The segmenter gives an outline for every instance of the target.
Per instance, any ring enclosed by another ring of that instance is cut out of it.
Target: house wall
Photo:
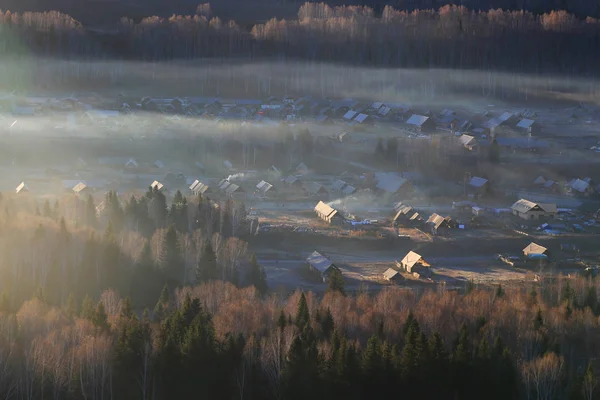
[[[555,213],[550,213],[543,211],[536,211],[532,210],[525,213],[522,213],[515,210],[513,210],[513,215],[517,216],[525,220],[538,220],[542,219],[553,218],[555,215]]]

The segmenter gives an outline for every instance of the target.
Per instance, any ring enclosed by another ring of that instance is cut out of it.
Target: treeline
[[[42,294],[48,304],[55,306],[65,305],[70,294],[78,302],[87,296],[98,297],[104,289],[111,288],[131,297],[134,306],[143,308],[154,303],[164,285],[173,288],[217,279],[241,286],[252,284],[266,291],[266,278],[262,269],[248,251],[247,243],[242,238],[247,236],[253,227],[242,202],[226,201],[217,204],[208,198],[196,197],[190,203],[180,192],[176,193],[169,205],[163,192],[154,189],[139,197],[132,196],[124,201],[113,192],[108,192],[102,202],[96,205],[92,196],[83,199],[70,194],[52,204],[48,201],[41,203],[35,198],[5,195],[0,204],[3,214],[0,218],[0,291],[11,307],[16,307],[33,294]]]
[[[277,57],[281,59],[349,63],[385,67],[426,68],[475,68],[485,70],[502,70],[595,75],[599,59],[600,25],[595,18],[580,19],[561,10],[539,15],[523,11],[474,11],[461,6],[444,6],[437,10],[398,11],[387,5],[379,16],[369,6],[330,7],[323,3],[307,3],[300,7],[297,20],[290,21],[273,19],[248,29],[212,16],[208,6],[200,7],[194,16],[150,17],[137,23],[123,17],[114,33],[91,33],[71,18],[57,12],[13,14],[6,12],[0,16],[1,35],[0,48],[6,53],[22,54],[32,49],[43,54],[67,57],[113,57],[122,59],[161,60],[213,58],[252,60],[258,57]]]
[[[233,399],[382,398],[396,396],[430,399],[597,399],[597,379],[592,361],[599,355],[595,340],[599,332],[596,283],[582,280],[526,290],[477,290],[470,285],[464,294],[440,290],[416,294],[411,290],[387,289],[374,296],[363,293],[351,298],[333,290],[319,300],[311,293],[296,292],[286,299],[262,298],[254,288],[238,289],[231,284],[216,281],[174,291],[163,289],[153,310],[136,311],[129,300],[109,290],[96,303],[87,296],[81,304],[71,299],[62,307],[52,306],[41,293],[14,310],[4,301],[0,302],[0,396],[5,399],[104,399],[183,399],[190,398]]]

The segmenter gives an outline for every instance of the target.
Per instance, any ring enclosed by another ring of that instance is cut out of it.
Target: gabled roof
[[[227,179],[223,179],[218,183],[218,187],[220,190],[224,190],[227,189],[228,186],[231,185],[231,181],[230,183]]]
[[[528,246],[523,249],[524,254],[543,254],[547,252],[547,248],[544,247],[533,242],[531,242]]]
[[[291,185],[297,182],[298,180],[297,176],[291,175],[287,177],[283,180],[283,182],[288,185]]]
[[[479,188],[483,187],[484,185],[488,183],[488,180],[484,178],[473,176],[469,181],[469,185],[474,187]]]
[[[354,194],[352,193],[356,192],[356,188],[350,185],[346,185],[342,190],[343,193],[347,195]]]
[[[303,188],[308,192],[312,194],[316,194],[324,190],[325,190],[323,186],[316,182],[306,182],[303,184]]]
[[[164,188],[164,185],[156,180],[149,186],[154,189],[161,190]]]
[[[544,177],[542,176],[540,176],[536,178],[533,183],[536,184],[544,184],[546,181]]]
[[[418,212],[416,212],[408,219],[411,221],[421,220],[423,219]]]
[[[546,212],[553,213],[557,212],[556,204],[549,204],[535,203],[525,199],[520,199],[511,206],[511,209],[520,213],[524,213],[528,212],[533,209],[538,207],[542,210]]]
[[[576,178],[578,179],[574,179],[568,183],[568,186],[572,189],[581,193],[583,193],[589,188],[590,184],[587,182],[583,180]]]
[[[440,115],[445,116],[451,116],[455,115],[455,112],[453,110],[449,109],[445,109],[441,111]]]
[[[429,117],[415,114],[413,114],[406,122],[407,124],[421,127],[428,119],[429,121]]]
[[[189,188],[192,192],[196,187],[200,185],[202,183],[198,180],[195,180],[189,187]]]
[[[369,116],[370,115],[360,113],[362,114],[358,114],[354,119],[357,123],[363,123]]]
[[[17,186],[16,191],[16,193],[28,192],[29,190],[27,186],[24,182],[22,182]]]
[[[391,268],[389,268],[384,272],[383,276],[385,279],[390,280],[396,277],[399,273],[398,271]]]
[[[208,189],[209,191],[209,186],[198,180],[195,180],[189,188],[194,194],[204,194]]]
[[[330,206],[322,201],[318,201],[320,202],[315,206],[314,211],[318,213],[325,218],[330,219],[334,217],[338,212],[338,211],[334,209]]]
[[[469,135],[464,134],[460,136],[458,140],[464,146],[471,146],[477,144],[474,142],[476,142],[474,137]]]
[[[403,185],[407,183],[407,179],[406,179],[394,174],[387,174],[385,175],[381,175],[376,186],[379,189],[389,193],[396,193]]]
[[[315,251],[306,259],[307,263],[320,272],[324,273],[331,267],[335,267],[335,265],[327,258],[316,251]]]
[[[511,206],[511,209],[518,212],[523,213],[525,213],[537,207],[537,204],[528,200],[524,199],[520,199]]]
[[[356,111],[350,110],[342,117],[346,120],[352,120],[358,113]]]
[[[333,190],[340,191],[348,184],[342,180],[337,180],[333,183],[332,188]]]
[[[552,187],[555,183],[553,180],[548,180],[543,184],[544,188],[548,188]]]
[[[435,213],[430,216],[426,222],[426,224],[430,224],[436,229],[440,227],[443,224],[448,222],[448,217],[445,218],[441,216],[436,213]]]
[[[420,262],[424,262],[421,255],[413,251],[410,251],[403,259],[401,262],[402,265],[408,269],[412,268],[414,265]]]
[[[228,194],[232,194],[238,192],[243,192],[243,189],[239,186],[235,184],[229,184],[225,190],[225,192]]]
[[[534,125],[535,123],[535,121],[530,119],[522,119],[517,125],[518,128],[527,129]]]
[[[400,207],[397,211],[396,214],[393,219],[395,221],[399,219],[400,217],[405,216],[411,215],[414,213],[414,209],[410,206],[406,206],[408,205]]]
[[[296,167],[296,171],[299,172],[308,172],[308,167],[302,162]]]
[[[87,186],[85,183],[81,182],[80,182],[72,188],[73,192],[78,193],[79,193],[87,188]]]
[[[273,185],[263,180],[257,184],[256,187],[259,191],[260,190],[263,194],[267,192],[272,188],[273,188]]]

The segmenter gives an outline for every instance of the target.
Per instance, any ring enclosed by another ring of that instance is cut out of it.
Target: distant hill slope
[[[155,15],[166,17],[176,14],[193,14],[197,5],[203,0],[38,0],[0,0],[0,9],[21,13],[27,11],[46,11],[55,10],[68,14],[85,25],[92,26],[104,25],[114,23],[124,16],[138,20],[144,17]],[[481,10],[501,8],[507,10],[521,9],[537,13],[548,12],[552,10],[565,10],[579,17],[600,16],[600,5],[597,1],[573,0],[464,0],[457,1],[442,0],[331,0],[325,2],[331,6],[344,5],[364,5],[372,7],[377,12],[381,11],[385,5],[390,5],[397,9],[437,9],[446,4],[458,4],[474,10]],[[250,24],[267,20],[274,17],[290,19],[295,18],[298,6],[305,1],[249,0],[218,0],[211,3],[214,14],[225,20],[233,19],[244,24]]]

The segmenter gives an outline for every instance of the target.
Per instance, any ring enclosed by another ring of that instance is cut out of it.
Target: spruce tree
[[[100,300],[97,305],[91,322],[98,328],[103,330],[107,330],[111,327],[108,322],[108,318],[103,304]]]
[[[335,325],[333,317],[330,308],[327,308],[327,310],[323,317],[322,317],[320,322],[321,328],[323,335],[325,338],[329,338],[335,327]]]
[[[277,325],[278,329],[282,334],[287,324],[287,320],[284,313],[283,309],[282,309],[278,318]]]
[[[155,306],[154,311],[154,321],[162,321],[166,316],[166,311],[169,301],[169,293],[168,286],[165,284],[162,290],[159,298]]]
[[[122,303],[120,313],[122,318],[129,319],[131,319],[136,314],[134,314],[130,298],[126,296]]]
[[[218,272],[217,257],[209,240],[205,245],[200,258],[198,264],[196,272],[196,278],[197,282],[207,282],[218,278]]]
[[[180,282],[183,280],[184,264],[181,254],[178,235],[174,225],[171,224],[163,236],[159,261],[162,270],[173,282]]]
[[[308,324],[310,320],[310,316],[306,298],[303,292],[302,292],[298,303],[295,322],[296,326],[300,329],[302,329]]]
[[[345,282],[341,271],[334,267],[328,278],[328,291],[333,292],[338,292],[345,296]]]

